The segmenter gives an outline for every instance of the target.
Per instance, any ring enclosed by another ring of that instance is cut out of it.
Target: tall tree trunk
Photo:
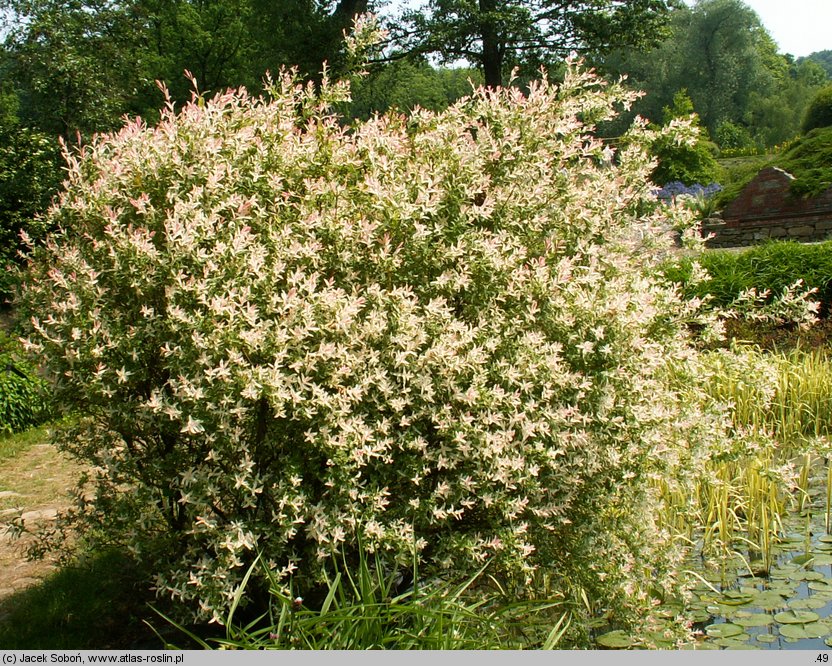
[[[353,17],[357,14],[362,14],[368,12],[368,0],[340,0],[332,15],[334,26],[340,35],[340,30],[349,30]]]
[[[482,42],[482,65],[485,85],[494,88],[502,86],[503,51],[499,39],[494,13],[497,7],[498,0],[479,0],[480,22],[480,34]]]

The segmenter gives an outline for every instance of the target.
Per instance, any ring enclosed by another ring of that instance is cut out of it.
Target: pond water
[[[686,611],[703,635],[695,649],[769,649],[826,650],[832,647],[832,538],[826,531],[825,488],[813,483],[813,489],[802,511],[795,510],[785,519],[783,534],[772,550],[770,566],[766,567],[759,553],[739,551],[741,544],[737,544],[738,555],[715,563],[699,555],[690,558],[690,568],[703,580],[694,590],[696,599],[687,605]]]
[[[801,510],[795,508],[783,519],[783,529],[766,563],[758,551],[749,550],[740,538],[732,545],[736,552],[730,556],[705,556],[700,543],[692,549],[685,568],[698,582],[687,605],[670,605],[658,609],[670,624],[677,622],[680,615],[689,618],[700,635],[690,649],[722,649],[827,650],[832,648],[832,536],[827,533],[825,474],[813,480],[808,498]],[[620,630],[612,630],[599,621],[596,643],[599,647],[615,649],[638,648],[643,643]],[[673,643],[657,635],[652,637],[660,649],[674,649]]]

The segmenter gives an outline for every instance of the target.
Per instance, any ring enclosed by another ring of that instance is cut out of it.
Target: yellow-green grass
[[[828,441],[832,427],[832,358],[822,350],[793,350],[787,353],[766,353],[755,347],[734,347],[729,351],[721,350],[704,354],[698,382],[682,387],[688,399],[709,401],[726,407],[730,417],[733,435],[730,445],[707,461],[697,476],[693,491],[688,495],[666,484],[660,485],[667,508],[665,522],[687,538],[701,538],[706,549],[727,552],[742,546],[762,555],[765,564],[770,566],[771,548],[783,534],[783,520],[789,509],[811,510],[808,502],[811,471],[819,464],[827,464]],[[831,521],[832,490],[827,486],[826,499],[827,526]]]

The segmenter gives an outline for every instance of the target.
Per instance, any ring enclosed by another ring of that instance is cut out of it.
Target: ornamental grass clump
[[[383,115],[348,128],[330,109],[349,95],[345,85],[302,86],[285,72],[258,98],[238,89],[207,99],[199,95],[177,113],[170,104],[155,127],[136,121],[69,154],[66,187],[48,220],[60,230],[36,250],[18,304],[31,317],[28,344],[49,372],[57,401],[78,416],[59,436],[60,446],[94,466],[95,500],[80,506],[76,517],[94,537],[125,543],[136,557],[155,566],[158,593],[186,603],[200,617],[221,622],[258,551],[273,577],[309,599],[322,586],[334,555],[356,563],[359,543],[388,561],[443,577],[469,576],[490,560],[490,573],[520,595],[541,578],[626,624],[674,587],[671,538],[656,527],[651,475],[677,476],[717,428],[670,389],[663,366],[690,353],[684,331],[692,307],[656,278],[652,261],[674,242],[668,233],[685,211],[658,206],[651,192],[648,147],[657,134],[637,122],[615,155],[580,119],[609,119],[631,94],[571,65],[561,85],[540,79],[527,89],[478,90],[446,111]],[[246,589],[269,588],[258,569]]]

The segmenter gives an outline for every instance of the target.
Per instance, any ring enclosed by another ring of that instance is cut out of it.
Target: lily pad
[[[738,616],[733,619],[733,623],[745,628],[766,626],[771,624],[775,621],[770,615],[762,613],[755,614],[750,614],[747,616]]]
[[[807,610],[789,610],[778,613],[774,616],[774,620],[781,624],[806,624],[816,622],[820,617],[818,614]]]
[[[818,638],[825,636],[829,633],[829,629],[825,624],[818,622],[813,622],[806,624],[792,624],[784,625],[779,628],[780,635],[789,638],[797,639]]]
[[[821,591],[825,592],[832,591],[832,580],[828,579],[820,579],[822,580],[810,581],[808,584],[809,589],[817,591]]]
[[[824,642],[827,646],[832,647],[832,637],[831,637],[824,639]]]
[[[806,553],[793,558],[790,563],[802,566],[814,562],[814,555]]]
[[[828,535],[823,535],[819,537],[818,541],[825,543],[832,544],[832,535],[826,534]]]
[[[747,586],[749,591],[754,590],[758,591],[758,587],[751,587],[756,586],[763,585],[767,583],[767,578],[758,576],[750,576],[752,577],[743,578],[743,583]],[[741,590],[745,591],[745,587],[741,587]],[[754,563],[752,563],[752,568],[754,567]]]
[[[702,623],[707,622],[711,619],[712,615],[708,611],[704,609],[697,610],[689,611],[688,616],[689,620],[694,623]]]
[[[803,570],[789,577],[793,580],[806,581],[816,581],[823,580],[824,578],[823,574],[817,571],[811,570]]]
[[[814,559],[813,566],[819,567],[820,566],[826,566],[832,564],[832,555],[825,553],[814,553]]]
[[[633,646],[635,642],[627,633],[622,630],[614,630],[600,636],[596,639],[596,643],[603,647],[614,649],[625,649]]]
[[[787,579],[793,577],[793,575],[801,570],[799,566],[795,565],[783,565],[776,568],[772,568],[770,571],[770,577],[773,579]]]
[[[740,635],[744,632],[742,627],[736,624],[728,623],[711,624],[705,628],[705,631],[708,636],[714,638],[727,638]]]
[[[712,641],[712,643],[721,647],[732,650],[741,649],[753,649],[747,642],[751,637],[747,634],[742,634],[735,637],[717,639]]]
[[[736,613],[740,609],[744,607],[742,606],[719,604],[712,605],[709,605],[706,609],[710,614],[716,617],[722,617],[730,620]]]
[[[821,608],[827,605],[828,601],[824,599],[820,599],[816,597],[809,597],[807,598],[796,598],[789,601],[788,604],[789,608],[796,610],[813,610]]]
[[[776,610],[786,606],[786,599],[784,596],[777,592],[769,590],[756,595],[753,601],[753,605],[763,610]]]
[[[756,635],[755,639],[762,643],[772,643],[777,640],[777,636],[772,634],[766,633],[764,634],[760,634]]]
[[[722,604],[732,606],[739,606],[747,604],[751,602],[755,595],[752,593],[745,593],[734,590],[729,590],[723,594],[721,601]]]
[[[673,604],[667,604],[656,609],[656,613],[658,617],[665,619],[672,619],[676,617],[682,613],[682,609],[681,605]]]

